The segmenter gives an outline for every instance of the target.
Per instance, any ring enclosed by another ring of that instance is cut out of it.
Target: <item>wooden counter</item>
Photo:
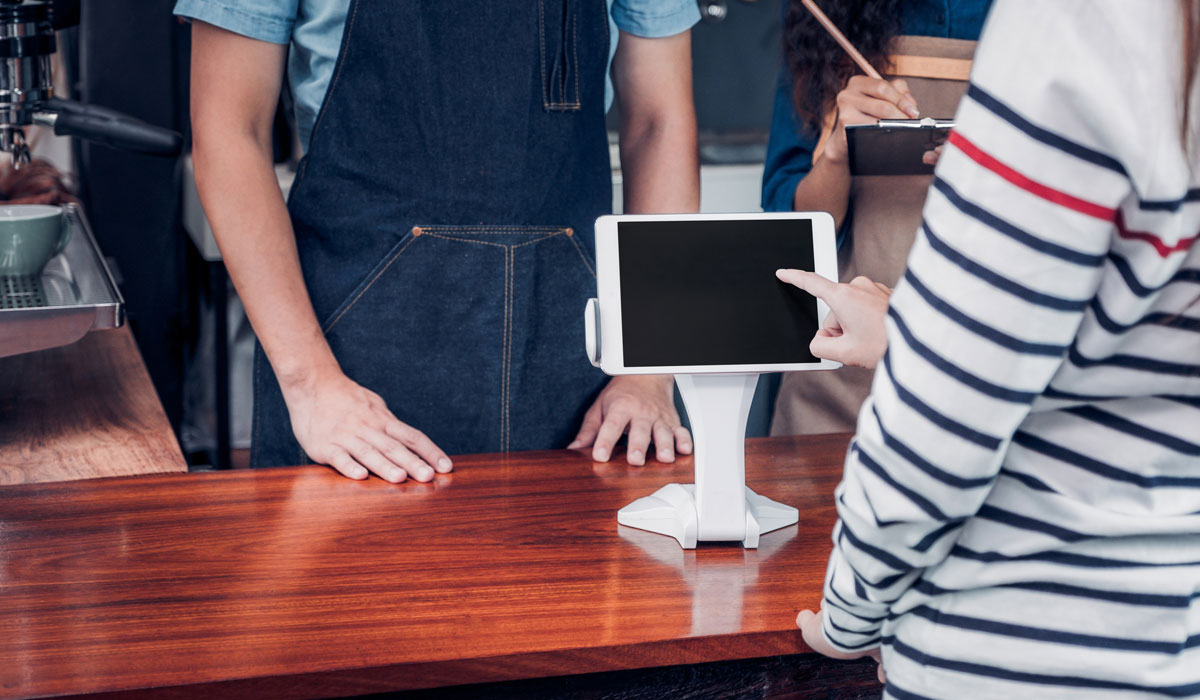
[[[794,686],[816,667],[816,686],[786,697],[831,697],[839,682],[855,685],[854,697],[879,696],[871,664],[829,662],[807,650],[793,621],[798,611],[818,605],[834,517],[833,497],[849,435],[749,441],[747,463],[749,484],[765,495],[800,508],[801,523],[763,536],[759,550],[716,544],[685,552],[670,538],[617,526],[616,510],[665,483],[691,480],[691,461],[641,468],[595,463],[581,451],[460,457],[455,472],[429,484],[349,481],[322,467],[304,467],[35,484],[0,489],[0,697],[14,697],[130,691],[157,697],[302,697],[339,696],[767,657]],[[470,696],[522,697],[533,693],[495,691]]]
[[[15,356],[0,358],[0,485],[151,473],[186,472],[187,466],[127,326],[116,330],[92,332],[72,345]]]

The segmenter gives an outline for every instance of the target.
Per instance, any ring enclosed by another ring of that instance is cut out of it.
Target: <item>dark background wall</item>
[[[725,11],[719,20],[711,15],[702,20],[692,31],[694,91],[698,123],[702,131],[717,132],[741,132],[762,130],[769,127],[775,85],[782,58],[780,36],[781,0],[719,0]],[[702,11],[709,3],[701,2]]]
[[[123,152],[101,146],[82,144],[77,147],[80,194],[102,250],[115,262],[127,308],[129,322],[171,422],[177,429],[181,414],[188,282],[187,239],[180,225],[181,194],[178,161]],[[116,109],[157,125],[186,132],[188,29],[171,15],[174,0],[83,0],[80,26],[74,34],[75,98]]]

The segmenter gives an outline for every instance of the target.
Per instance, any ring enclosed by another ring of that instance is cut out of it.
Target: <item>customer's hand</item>
[[[940,145],[932,150],[927,151],[923,154],[922,159],[923,163],[927,165],[935,166],[940,158],[944,148],[944,145]]]
[[[370,471],[390,482],[399,483],[410,477],[423,482],[431,481],[435,474],[452,471],[452,464],[447,455],[420,431],[398,420],[389,410],[381,397],[351,380],[339,371],[332,371],[322,377],[283,387],[294,435],[309,457],[317,462],[330,465],[345,476],[355,479],[365,479]]]
[[[683,427],[673,402],[673,379],[669,376],[621,376],[612,379],[585,415],[580,431],[568,450],[592,446],[593,459],[600,462],[608,461],[615,445],[628,428],[627,454],[626,459],[630,465],[641,466],[646,463],[649,446],[652,440],[655,446],[655,457],[659,462],[672,463],[676,454],[691,454],[692,440],[689,431]]]
[[[825,145],[822,157],[844,165],[849,160],[845,126],[857,124],[874,124],[880,119],[907,119],[920,117],[917,104],[905,81],[901,79],[890,81],[872,78],[864,75],[856,75],[850,79],[847,85],[836,97],[838,119],[832,134]]]
[[[810,350],[815,356],[849,365],[873,369],[882,358],[888,344],[884,323],[891,289],[861,276],[846,284],[835,283],[815,273],[791,269],[776,271],[777,277],[823,300],[831,308],[821,328],[810,344]]]
[[[865,657],[871,657],[879,664],[877,668],[877,677],[881,683],[886,683],[886,677],[881,660],[881,654],[879,648],[856,653],[847,653],[837,650],[826,638],[823,631],[824,612],[823,609],[815,613],[809,610],[802,610],[797,617],[797,625],[801,630],[804,641],[812,650],[827,657],[840,660],[850,660]]]

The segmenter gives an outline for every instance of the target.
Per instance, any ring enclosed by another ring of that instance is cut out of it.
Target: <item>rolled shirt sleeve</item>
[[[699,8],[695,0],[613,0],[612,9],[612,17],[617,27],[622,31],[645,38],[658,38],[676,35],[688,30],[700,20]]]
[[[290,44],[293,29],[297,16],[299,0],[178,0],[174,9],[175,15],[189,19],[198,20],[253,39],[278,44]]]

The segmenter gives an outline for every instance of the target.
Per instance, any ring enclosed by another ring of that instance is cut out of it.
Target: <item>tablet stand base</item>
[[[652,495],[638,499],[619,511],[617,520],[620,524],[673,537],[685,549],[695,549],[698,541],[698,518],[696,510],[695,485],[673,483],[662,487]],[[745,487],[745,535],[741,540],[744,548],[757,549],[760,535],[798,522],[798,510],[760,495]]]
[[[741,541],[746,548],[757,548],[760,535],[795,523],[798,519],[798,510],[759,495],[745,486],[744,454],[746,424],[759,374],[714,375],[676,375],[676,381],[692,421],[695,459],[695,484],[669,484],[651,495],[637,500],[619,511],[618,522],[623,525],[671,536],[685,549],[695,548],[698,541]]]

